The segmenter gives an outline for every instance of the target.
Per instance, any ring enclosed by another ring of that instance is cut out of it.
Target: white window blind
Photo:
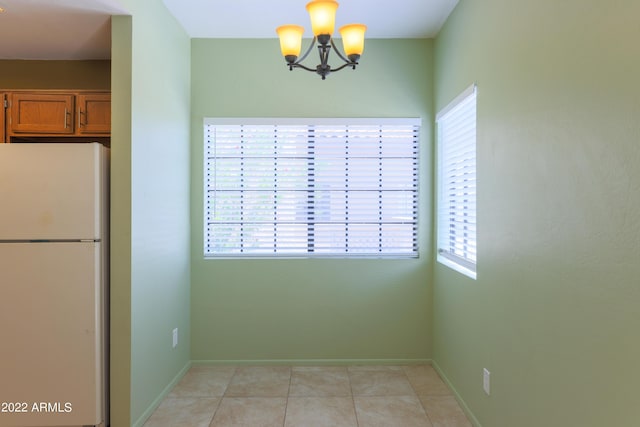
[[[413,119],[206,119],[205,127],[205,256],[417,256],[418,160],[419,120]]]
[[[443,263],[473,278],[476,277],[477,240],[476,235],[476,90],[475,85],[465,91],[437,115],[437,125],[439,158],[438,167],[438,202],[437,231],[438,261]]]

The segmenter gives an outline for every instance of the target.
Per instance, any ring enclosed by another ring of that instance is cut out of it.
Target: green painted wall
[[[431,297],[431,212],[432,90],[432,40],[368,40],[358,70],[344,70],[322,81],[317,75],[300,70],[289,71],[280,55],[278,40],[194,39],[192,43],[192,345],[192,360],[239,361],[370,359],[425,359],[431,357],[430,333]],[[423,121],[421,148],[421,258],[398,260],[261,259],[245,260],[203,260],[203,171],[203,117],[421,117]]]
[[[113,54],[114,137],[112,141],[114,187],[112,191],[114,215],[112,222],[113,248],[112,313],[115,330],[112,335],[114,362],[112,366],[115,389],[111,391],[115,401],[112,407],[116,427],[142,424],[174,381],[190,363],[190,227],[189,222],[190,148],[190,39],[161,2],[154,0],[132,0],[124,2],[132,17],[114,17]],[[172,349],[172,330],[177,326],[179,330],[179,345]]]
[[[484,427],[638,426],[640,418],[637,411],[640,350],[639,280],[640,274],[640,144],[640,86],[637,79],[640,74],[640,3],[634,0],[603,2],[599,0],[477,1],[461,0],[435,42],[436,111],[474,81],[478,83],[478,281],[472,281],[438,264],[434,270],[434,359],[472,412]],[[482,367],[491,370],[492,396],[482,393]]]
[[[111,427],[131,426],[131,127],[132,43],[132,16],[113,16],[112,21],[112,107],[111,158],[110,243],[111,247],[110,260],[110,414]]]

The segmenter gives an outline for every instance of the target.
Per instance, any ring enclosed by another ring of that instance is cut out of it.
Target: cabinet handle
[[[67,117],[69,114],[69,113],[66,107],[64,111],[64,129],[67,129],[68,127],[68,122]]]
[[[78,113],[78,127],[82,127],[83,126],[82,121],[82,116],[81,118],[82,112],[82,110],[79,110]]]

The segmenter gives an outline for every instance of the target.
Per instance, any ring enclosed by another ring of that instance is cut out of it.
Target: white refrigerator
[[[107,316],[108,304],[108,190],[109,150],[98,143],[28,143],[24,144],[0,144],[0,426],[107,426],[108,366]]]

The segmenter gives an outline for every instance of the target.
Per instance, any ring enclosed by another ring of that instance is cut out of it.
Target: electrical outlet
[[[178,328],[174,328],[173,331],[172,335],[173,339],[173,348],[175,348],[178,344]]]
[[[484,392],[488,395],[490,395],[490,371],[488,371],[485,367],[483,370],[483,386]]]

